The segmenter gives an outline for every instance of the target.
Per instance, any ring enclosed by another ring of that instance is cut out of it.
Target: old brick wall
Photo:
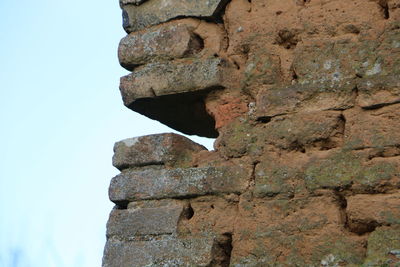
[[[121,40],[118,53],[121,65],[133,73],[121,78],[120,88],[124,104],[129,108],[186,134],[216,138],[213,152],[177,134],[157,134],[123,140],[115,144],[113,164],[122,172],[112,179],[109,191],[110,200],[116,204],[107,223],[107,239],[103,260],[103,267],[147,266],[400,266],[400,0],[138,0],[120,0],[123,16],[123,26],[128,35]]]

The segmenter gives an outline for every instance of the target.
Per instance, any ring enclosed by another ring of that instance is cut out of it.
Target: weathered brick
[[[273,153],[266,153],[257,165],[255,171],[255,182],[254,195],[257,197],[271,197],[278,195],[283,198],[289,198],[294,196],[304,190],[304,174],[301,167],[304,163],[304,159],[300,157],[290,156],[285,155],[278,157],[278,155]],[[277,158],[271,162],[270,158]]]
[[[110,215],[107,225],[107,236],[108,238],[116,236],[122,239],[126,239],[139,238],[148,236],[153,236],[172,235],[177,233],[177,228],[179,219],[184,209],[184,204],[182,201],[174,200],[156,200],[152,201],[134,202],[130,203],[127,209],[113,209]]]
[[[347,207],[348,227],[355,233],[362,234],[370,231],[379,225],[389,225],[400,224],[400,193],[396,193],[392,194],[366,195],[364,194],[351,196],[347,198]]]
[[[363,266],[400,266],[400,229],[399,225],[394,227],[380,227],[378,228],[370,234],[367,241],[368,245],[366,256],[366,259]]]
[[[340,146],[343,142],[344,122],[343,118],[340,112],[336,111],[324,111],[322,112],[312,112],[298,113],[275,117],[265,124],[253,125],[249,122],[242,121],[240,118],[223,129],[222,129],[219,137],[216,142],[217,149],[224,155],[228,157],[239,157],[247,153],[254,155],[261,153],[266,146],[271,145],[284,150],[305,152],[308,149],[316,149],[325,150]]]
[[[400,133],[399,129],[400,121],[400,104],[396,104],[377,109],[362,111],[357,109],[345,111],[344,115],[346,119],[345,144],[346,147],[351,149],[374,148],[394,146],[400,145]]]
[[[193,1],[190,0],[149,0],[138,5],[133,4],[122,1],[121,6],[123,10],[123,27],[128,33],[141,30],[152,25],[157,25],[175,18],[184,17],[214,18],[218,16],[219,12],[223,9],[228,1],[224,0]]]
[[[301,150],[313,146],[325,149],[333,148],[341,145],[343,137],[344,127],[344,122],[340,112],[334,111],[325,111],[323,112],[314,112],[300,113],[287,116],[274,118],[271,122],[267,123],[263,129],[258,133],[259,139],[265,142],[284,149],[297,150]]]
[[[224,167],[213,167],[177,169],[161,169],[126,170],[112,179],[109,191],[110,200],[118,204],[125,203],[130,201],[150,199],[177,198],[190,197],[209,194],[232,193],[239,193],[244,191],[248,185],[249,171],[245,169],[245,166],[229,166]]]
[[[173,165],[181,163],[182,164],[189,163],[191,160],[191,154],[202,150],[206,150],[206,148],[198,144],[183,136],[172,133],[167,133],[165,134],[157,134],[144,136],[122,140],[114,145],[113,165],[117,168],[121,170],[132,167],[137,167],[149,165]]]
[[[356,86],[354,82],[350,81],[346,81],[343,85],[339,86],[334,84],[326,83],[322,83],[303,85],[298,84],[286,87],[279,87],[270,89],[262,90],[258,93],[256,101],[256,114],[258,118],[269,117],[296,112],[305,112],[329,110],[342,110],[350,108],[354,106],[355,96],[356,96],[355,91]]]
[[[307,188],[312,191],[323,188],[335,189],[342,188],[351,188],[356,192],[364,193],[373,190],[376,192],[386,192],[385,186],[393,188],[399,186],[399,163],[396,158],[380,159],[370,159],[367,153],[351,151],[347,149],[341,150],[333,150],[320,157],[312,157],[305,166],[305,170],[304,177]]]
[[[344,262],[348,264],[358,264],[362,263],[364,252],[362,238],[350,238],[342,229],[343,219],[334,196],[326,196],[302,198],[298,197],[291,199],[249,199],[241,198],[238,215],[235,224],[236,231],[234,236],[231,266],[320,266],[321,261],[330,254],[334,255],[336,262]]]
[[[341,85],[349,79],[353,79],[357,77],[371,77],[377,75],[398,75],[400,71],[400,47],[399,42],[400,30],[388,27],[382,37],[381,41],[366,39],[361,39],[358,43],[349,39],[345,39],[336,41],[326,40],[317,41],[299,46],[296,50],[293,63],[293,67],[298,77],[298,82],[301,84],[329,83],[337,85]]]
[[[118,52],[119,60],[121,65],[131,71],[136,66],[155,61],[165,61],[192,55],[200,51],[203,45],[203,40],[197,35],[193,33],[195,23],[190,24],[179,21],[175,23],[163,25],[149,29],[146,31],[132,33],[123,38],[120,42]]]
[[[400,81],[398,76],[376,76],[372,78],[363,79],[357,86],[358,90],[357,104],[363,108],[369,109],[383,106],[400,102]]]
[[[359,64],[359,57],[357,52],[361,49],[358,43],[354,43],[349,40],[334,41],[326,40],[319,40],[321,41],[302,45],[296,48],[295,59],[294,57],[293,66],[298,78],[298,82],[302,84],[331,83],[337,85],[349,79],[355,78],[357,73],[361,74],[363,70],[360,62]],[[365,48],[368,52],[363,53],[367,56],[369,55],[369,51],[374,49],[377,44],[373,42],[373,47],[368,46]],[[356,64],[356,63],[361,65],[354,69],[352,64]]]
[[[151,63],[137,69],[131,74],[121,78],[120,88],[123,99],[125,105],[128,106],[137,99],[146,98],[155,98],[153,97],[182,93],[199,91],[212,88],[220,88],[224,86],[224,70],[227,66],[227,62],[219,58],[205,59],[207,60],[188,59],[163,63]]]
[[[168,239],[144,241],[122,241],[115,239],[109,239],[106,244],[103,259],[102,267],[127,267],[160,266],[210,266],[213,258],[212,255],[212,249],[214,242],[214,238],[193,238],[195,237],[185,240],[173,239],[175,238]]]

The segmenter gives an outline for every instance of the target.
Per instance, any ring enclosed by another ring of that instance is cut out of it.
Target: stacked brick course
[[[400,262],[400,0],[233,0],[229,1],[155,0],[121,0],[124,28],[129,34],[120,41],[119,56],[121,65],[133,73],[121,78],[120,88],[124,104],[131,109],[184,133],[216,138],[215,150],[210,151],[184,137],[174,134],[159,134],[129,139],[116,143],[113,164],[122,172],[111,180],[109,196],[116,205],[107,224],[107,240],[102,266],[374,266],[398,266]]]

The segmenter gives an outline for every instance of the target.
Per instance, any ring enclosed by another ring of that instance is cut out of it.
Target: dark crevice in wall
[[[288,149],[294,151],[300,152],[302,153],[306,153],[306,149],[304,145],[299,143],[300,142],[296,141],[291,143]]]
[[[184,54],[185,57],[188,56],[194,55],[200,52],[204,49],[204,41],[198,34],[192,33],[192,37],[189,43],[188,48],[188,49]]]
[[[194,211],[190,203],[189,203],[184,207],[181,217],[182,218],[186,219],[184,220],[189,220],[193,218],[194,214]]]
[[[279,31],[275,39],[275,43],[285,48],[286,49],[294,49],[299,41],[299,40],[295,31],[292,31],[287,29],[283,29]]]
[[[120,210],[124,210],[128,208],[129,201],[119,201],[115,202],[116,204],[114,208]]]
[[[400,99],[399,101],[395,101],[387,103],[383,103],[372,105],[365,107],[363,107],[363,109],[368,110],[378,109],[383,107],[393,105],[395,104],[399,104],[400,103]]]
[[[273,117],[267,116],[261,116],[263,117],[259,117],[255,120],[257,120],[257,122],[263,123],[265,124],[271,122],[272,118]]]
[[[157,120],[170,127],[185,134],[194,135],[211,138],[218,138],[218,132],[215,128],[215,120],[211,115],[207,113],[204,102],[204,99],[209,91],[224,89],[221,87],[216,87],[194,92],[189,92],[162,96],[151,98],[145,98],[134,101],[129,107],[131,109],[152,119]]]
[[[337,205],[339,209],[340,216],[341,222],[346,229],[348,228],[347,223],[347,215],[346,211],[347,207],[347,201],[344,195],[340,191],[336,190],[335,192],[334,190],[334,194]]]
[[[295,69],[290,70],[292,71],[292,83],[297,83],[298,80],[298,76],[295,70]]]
[[[362,235],[373,232],[380,224],[373,220],[354,220],[350,219],[347,213],[347,201],[342,191],[336,190],[334,192],[339,209],[341,218],[341,220],[345,229],[350,232],[361,236]]]
[[[386,3],[382,6],[383,10],[383,14],[385,19],[389,19],[390,18],[389,9],[388,3]]]
[[[348,220],[346,226],[349,231],[358,235],[364,235],[373,232],[378,226],[382,226],[379,223],[373,220]]]
[[[230,0],[224,0],[226,1],[221,1],[221,2],[218,8],[217,9],[216,15],[213,16],[218,20],[214,21],[217,23],[224,23],[223,18],[223,17],[225,14],[226,9],[227,5],[232,1]]]
[[[225,233],[220,236],[216,238],[215,242],[212,248],[212,256],[213,260],[209,266],[212,267],[229,267],[231,259],[232,249],[233,249],[232,242],[232,234],[230,233]]]
[[[257,166],[260,162],[261,161],[256,161],[254,162],[253,162],[252,166],[252,170],[248,186],[248,189],[250,189],[255,186],[256,174],[256,170]]]

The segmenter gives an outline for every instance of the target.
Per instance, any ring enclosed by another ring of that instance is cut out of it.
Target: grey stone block
[[[191,154],[202,150],[206,150],[206,148],[198,144],[183,136],[172,133],[166,133],[164,134],[157,134],[144,136],[122,140],[114,145],[113,165],[120,170],[132,167],[137,167],[149,165],[173,165],[179,162],[187,162],[191,160]]]
[[[229,0],[212,0],[204,1],[182,0],[149,0],[144,2],[142,0],[139,6],[132,1],[122,1],[123,17],[123,27],[128,33],[141,30],[152,25],[156,25],[181,17],[216,18],[226,5]]]
[[[151,63],[137,69],[131,74],[121,78],[120,89],[125,106],[131,105],[135,100],[145,98],[156,98],[154,97],[190,92],[194,92],[212,88],[224,87],[224,70],[227,64],[223,59],[217,58],[211,58],[205,60],[191,59],[179,60],[163,63]]]
[[[191,31],[195,28],[191,25],[179,21],[172,24],[162,25],[158,27],[152,28],[144,32],[137,32],[129,34],[120,41],[118,53],[120,64],[127,69],[130,70],[137,66],[154,61],[167,61],[172,59],[181,58],[193,55],[200,51],[203,46],[203,40]]]
[[[153,169],[135,170],[129,169],[124,171],[112,179],[109,190],[109,194],[110,200],[117,204],[123,205],[131,201],[151,199],[176,198],[181,198],[212,194],[233,193],[240,193],[246,190],[248,183],[249,175],[244,166],[229,166],[224,167],[213,167],[177,169]]]
[[[348,80],[342,85],[338,86],[334,84],[327,83],[323,83],[303,85],[298,84],[286,87],[279,87],[266,90],[261,90],[257,96],[257,108],[256,113],[258,117],[270,117],[297,112],[307,112],[327,110],[341,110],[350,108],[354,106],[356,94],[355,93],[356,84],[352,81]]]
[[[400,81],[398,76],[392,75],[387,76],[377,76],[370,78],[366,78],[361,81],[358,85],[358,93],[357,103],[363,108],[368,109],[375,108],[396,103],[400,103]]]
[[[155,236],[170,235],[176,234],[179,219],[184,210],[184,202],[177,200],[157,200],[153,201],[143,201],[130,203],[128,209],[118,209],[116,208],[112,210],[107,224],[107,238],[117,236],[123,239],[129,239],[137,237]]]
[[[146,241],[135,241],[131,242],[127,241],[121,241],[114,239],[109,239],[106,244],[103,259],[102,267],[139,267],[150,266],[154,267],[159,266],[210,266],[212,259],[212,249],[214,241],[213,238],[193,238],[186,240],[171,239],[169,239]]]

